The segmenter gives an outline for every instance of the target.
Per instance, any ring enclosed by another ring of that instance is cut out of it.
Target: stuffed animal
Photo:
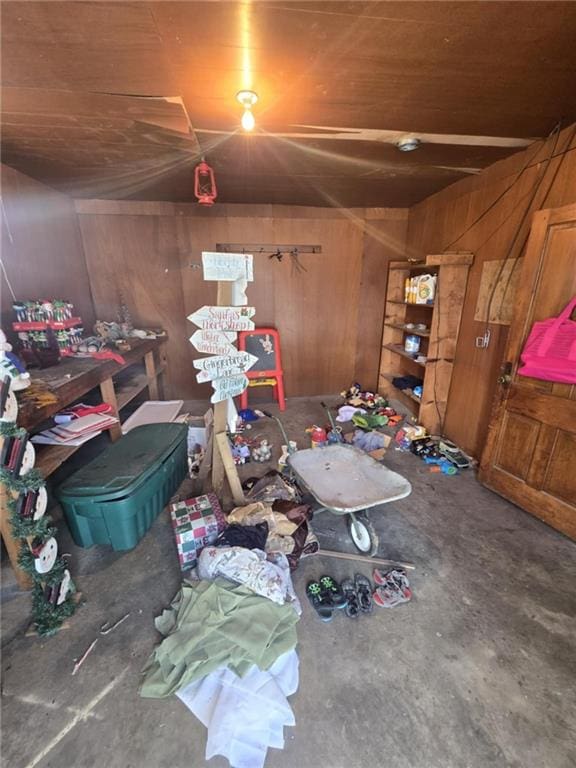
[[[252,459],[257,462],[262,463],[270,461],[272,456],[271,447],[267,439],[263,439],[260,443],[259,447],[252,449]]]

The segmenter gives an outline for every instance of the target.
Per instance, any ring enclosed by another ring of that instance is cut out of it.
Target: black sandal
[[[327,605],[331,606],[335,609],[340,609],[346,607],[347,601],[340,586],[330,575],[325,575],[320,578],[319,582],[321,587],[321,594]]]
[[[368,578],[360,574],[355,574],[354,583],[360,606],[360,610],[365,613],[371,613],[373,609],[372,594],[372,585]]]
[[[307,584],[306,592],[308,599],[322,621],[327,622],[331,621],[333,617],[333,607],[327,603],[325,597],[323,597],[321,585],[317,582],[312,581]]]
[[[355,589],[354,582],[350,579],[346,579],[341,582],[341,587],[343,595],[347,602],[346,603],[345,612],[348,617],[354,619],[358,617],[360,612],[357,593]]]

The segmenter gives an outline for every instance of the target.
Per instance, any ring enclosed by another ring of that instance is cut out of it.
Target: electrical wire
[[[542,209],[547,200],[568,152],[570,146],[576,135],[576,126],[567,140],[566,148],[558,155],[553,154],[553,157],[560,156],[560,160],[549,183],[548,188],[540,204],[540,209]],[[504,301],[514,272],[518,262],[525,250],[529,238],[530,232],[528,231],[525,236],[524,240],[521,247],[518,252],[517,256],[511,259],[512,263],[502,294],[502,301]],[[491,304],[487,309],[486,323],[488,324],[491,310]],[[549,162],[542,177],[543,182],[549,167]],[[509,258],[507,258],[503,263],[502,267],[504,267]]]
[[[490,315],[493,298],[496,287],[501,277],[509,256],[513,249],[526,217],[531,208],[540,186],[546,174],[557,147],[561,126],[561,120],[559,120],[546,139],[538,148],[535,154],[528,159],[516,177],[497,197],[459,236],[443,249],[446,251],[482,220],[518,182],[527,170],[533,163],[551,138],[555,137],[554,144],[548,156],[544,171],[535,184],[530,198],[505,259],[502,264],[492,288],[492,292],[487,307],[487,324]],[[437,394],[437,373],[435,364],[433,374],[433,390],[434,402],[438,420],[438,427],[439,435],[443,434],[446,411],[441,416]],[[441,270],[438,270],[435,298],[435,305],[437,350],[440,348],[440,341],[438,337],[440,325],[440,293],[439,289],[441,278]],[[444,358],[436,358],[435,363],[441,362]],[[514,266],[513,264],[512,269],[508,277],[510,279]],[[571,137],[567,146],[570,147]]]
[[[553,136],[556,131],[559,134],[561,127],[561,120],[559,120],[547,136],[546,141],[540,144],[533,156],[528,158],[516,177],[497,197],[461,234],[445,247],[442,251],[446,251],[454,245],[489,213],[512,188],[519,182],[521,178],[528,169],[536,160],[541,151],[545,146],[548,140]]]
[[[511,242],[507,250],[506,255],[502,261],[492,287],[486,310],[485,323],[487,331],[490,323],[490,316],[495,293],[504,271],[516,246],[523,227],[532,209],[533,204],[540,190],[557,147],[560,133],[560,121],[556,126],[553,146],[551,148],[543,170],[534,184],[531,195],[516,229]],[[524,250],[528,237],[527,233],[515,259],[508,277],[506,288],[508,287],[515,264]],[[571,136],[568,141],[571,142],[572,138]],[[551,140],[551,135],[547,141]],[[553,183],[555,175],[552,180]]]

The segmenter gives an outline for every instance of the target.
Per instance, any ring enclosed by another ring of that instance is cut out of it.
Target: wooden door
[[[534,322],[558,315],[576,294],[576,204],[556,209],[539,211],[534,214],[511,325],[505,366],[489,431],[487,443],[482,456],[479,479],[488,487],[572,538],[576,540],[576,385],[549,382],[517,376],[520,353]]]

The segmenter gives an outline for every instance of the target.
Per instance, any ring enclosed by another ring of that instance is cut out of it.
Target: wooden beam
[[[230,487],[234,501],[238,505],[244,505],[246,502],[236,466],[233,459],[228,438],[226,432],[221,432],[215,435],[215,440]]]

